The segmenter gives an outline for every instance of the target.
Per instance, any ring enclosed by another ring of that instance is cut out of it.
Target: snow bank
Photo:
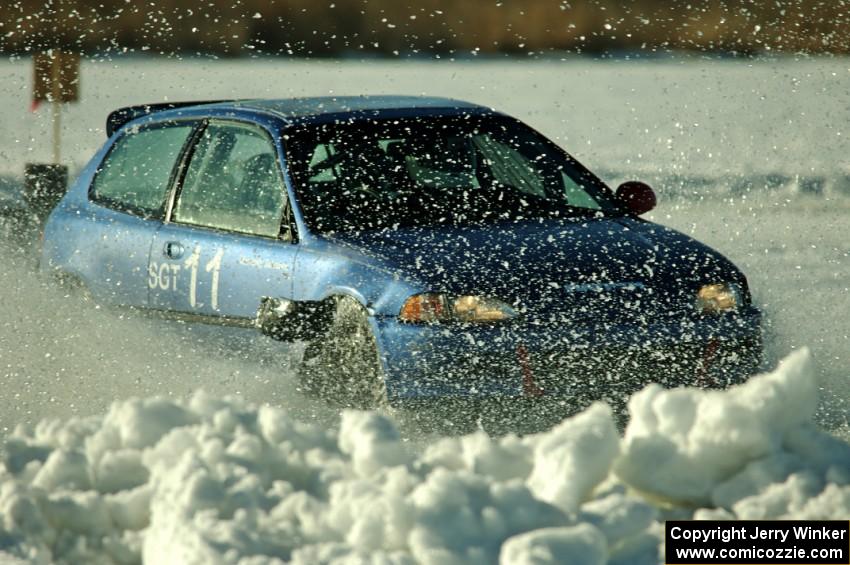
[[[728,391],[667,390],[651,385],[630,399],[632,418],[623,438],[618,437],[609,407],[599,403],[543,434],[492,439],[482,433],[441,439],[425,446],[405,443],[390,418],[376,413],[345,412],[338,431],[295,421],[281,409],[265,406],[259,408],[198,393],[187,402],[152,399],[116,402],[105,417],[42,422],[30,429],[19,428],[4,441],[0,471],[0,561],[42,563],[346,563],[427,564],[658,563],[664,515],[706,518],[846,518],[850,504],[850,446],[816,429],[811,422],[817,400],[808,351],[799,351],[774,371]]]
[[[718,484],[730,479],[748,463],[794,452],[793,438],[806,430],[817,406],[817,390],[815,381],[810,375],[809,352],[801,351],[789,357],[775,373],[761,376],[738,387],[732,392],[687,389],[667,390],[653,384],[633,396],[628,405],[632,419],[623,440],[623,455],[614,469],[620,478],[636,488],[673,501],[695,504],[708,504]],[[652,473],[645,472],[651,467],[655,468]]]

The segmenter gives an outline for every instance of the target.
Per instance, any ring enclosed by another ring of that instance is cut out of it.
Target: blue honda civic
[[[450,99],[388,96],[171,103],[120,108],[107,117],[108,139],[50,215],[45,227],[40,267],[49,276],[81,288],[99,303],[145,310],[188,321],[243,327],[278,340],[307,342],[297,377],[304,388],[350,406],[401,405],[460,399],[520,402],[551,399],[577,408],[596,398],[622,398],[651,381],[666,385],[727,386],[757,371],[762,354],[761,313],[752,303],[745,275],[721,254],[678,232],[639,218],[656,204],[654,192],[642,182],[625,182],[615,191],[550,140],[517,119],[485,107]]]

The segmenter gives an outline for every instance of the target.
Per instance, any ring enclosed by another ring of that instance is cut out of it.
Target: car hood
[[[380,259],[425,290],[463,294],[483,294],[531,307],[554,301],[569,302],[567,296],[590,295],[609,298],[642,289],[668,301],[685,300],[690,306],[697,288],[705,283],[726,281],[746,285],[744,277],[734,265],[716,251],[674,230],[635,218],[620,217],[569,220],[463,228],[449,227],[404,229],[336,235],[332,241]]]

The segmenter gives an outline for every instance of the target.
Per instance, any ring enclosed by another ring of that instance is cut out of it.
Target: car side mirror
[[[616,197],[632,214],[639,215],[643,214],[655,208],[657,201],[656,196],[652,188],[645,183],[638,181],[628,181],[621,184],[616,191]]]

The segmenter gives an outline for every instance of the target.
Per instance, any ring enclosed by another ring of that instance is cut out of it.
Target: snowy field
[[[257,337],[240,340],[237,348],[216,332],[107,313],[42,286],[32,270],[33,253],[3,243],[0,276],[0,435],[6,438],[0,482],[0,551],[36,562],[60,555],[70,564],[98,557],[116,562],[211,562],[215,552],[226,562],[265,555],[326,564],[358,552],[377,562],[522,562],[533,550],[559,557],[581,555],[590,563],[654,563],[664,516],[702,516],[847,518],[850,505],[847,447],[814,428],[812,422],[844,435],[850,395],[850,136],[850,59],[588,61],[584,59],[539,62],[167,61],[128,58],[83,64],[82,102],[65,113],[63,157],[75,171],[102,142],[106,112],[121,105],[167,100],[372,93],[445,95],[485,103],[518,116],[552,137],[612,184],[631,177],[650,182],[662,198],[650,219],[675,227],[720,250],[745,270],[756,300],[769,315],[773,361],[797,350],[788,367],[741,390],[722,394],[646,391],[633,400],[632,423],[621,440],[604,408],[595,408],[543,436],[491,440],[479,435],[453,439],[417,436],[403,425],[400,433],[379,415],[340,415],[332,408],[296,393],[287,368],[298,353]],[[48,110],[29,114],[30,61],[0,62],[0,187],[17,183],[25,163],[49,159]]]

